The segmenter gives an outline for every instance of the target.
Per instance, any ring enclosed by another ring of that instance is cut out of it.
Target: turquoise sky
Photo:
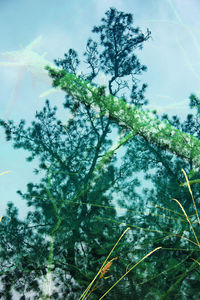
[[[142,51],[138,52],[138,56],[143,64],[148,67],[148,71],[140,78],[142,82],[147,82],[149,86],[146,95],[149,100],[149,108],[157,108],[159,113],[177,114],[183,118],[188,112],[187,99],[192,92],[200,97],[200,4],[199,0],[69,0],[41,0],[0,0],[0,79],[1,83],[0,104],[0,118],[7,118],[18,121],[22,118],[26,119],[28,123],[33,120],[36,110],[41,109],[46,99],[50,99],[51,103],[59,107],[59,115],[64,121],[66,117],[61,110],[64,97],[64,92],[51,93],[47,98],[41,98],[41,94],[51,88],[51,84],[48,78],[38,66],[39,61],[35,60],[35,68],[28,66],[29,58],[21,55],[26,47],[35,41],[35,45],[31,49],[31,55],[36,55],[35,59],[39,58],[52,63],[54,59],[62,58],[69,48],[73,48],[81,55],[84,51],[88,37],[96,37],[90,32],[94,25],[100,24],[100,20],[111,6],[121,11],[134,14],[134,26],[139,26],[144,32],[148,27],[152,33],[152,39],[145,43]],[[7,202],[12,201],[20,210],[20,215],[24,216],[27,210],[24,201],[16,194],[16,190],[26,191],[26,184],[31,181],[36,183],[39,179],[33,173],[33,169],[36,163],[26,163],[25,158],[29,154],[22,150],[14,150],[11,143],[5,142],[3,131],[0,129],[0,173],[9,170],[13,172],[0,176],[0,193],[1,197],[0,208],[0,215],[4,214]],[[17,54],[19,59],[15,61],[2,53],[15,51],[15,59]],[[12,63],[8,66],[4,63]]]

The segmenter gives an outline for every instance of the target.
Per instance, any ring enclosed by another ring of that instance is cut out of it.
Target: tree
[[[25,231],[20,243],[24,246],[17,251],[14,247],[11,257],[7,248],[12,244],[12,232],[16,229],[15,235],[17,240],[21,235],[20,223],[15,212],[16,224],[13,223],[14,218],[5,217],[6,223],[1,232],[1,242],[4,248],[1,258],[2,263],[8,259],[15,272],[20,272],[20,275],[11,276],[11,272],[4,265],[4,271],[2,275],[2,293],[11,299],[12,289],[19,291],[25,300],[29,291],[35,292],[36,296],[43,297],[48,293],[41,289],[41,284],[52,275],[53,285],[52,299],[62,299],[66,297],[73,299],[80,296],[81,290],[85,288],[95,274],[99,262],[103,261],[125,226],[103,221],[106,218],[117,221],[117,213],[112,201],[115,191],[114,186],[123,181],[124,177],[118,169],[115,163],[117,158],[113,157],[114,152],[110,151],[110,155],[104,156],[112,144],[109,134],[113,126],[113,118],[102,115],[98,116],[89,105],[79,105],[75,97],[67,96],[64,107],[69,109],[74,117],[69,120],[66,126],[56,118],[56,108],[51,108],[48,101],[41,112],[36,112],[36,119],[27,129],[23,120],[16,127],[12,121],[6,122],[2,120],[1,125],[5,130],[7,140],[12,140],[15,148],[23,148],[30,152],[27,162],[37,158],[41,161],[34,173],[42,175],[40,184],[28,183],[26,192],[17,191],[26,201],[28,205],[34,207],[35,211],[29,213],[25,221],[22,225]],[[139,62],[133,52],[145,42],[151,36],[148,30],[145,36],[138,28],[132,28],[132,16],[111,8],[106,14],[106,18],[102,19],[103,26],[95,27],[93,31],[100,34],[102,50],[98,50],[97,43],[89,39],[86,47],[85,58],[90,70],[89,74],[81,75],[81,78],[94,80],[101,70],[111,77],[108,82],[109,93],[116,95],[128,85],[123,80],[123,76],[131,76],[133,83],[133,89],[136,95],[137,105],[145,105],[143,94],[146,84],[136,93],[136,80],[133,75],[138,75],[146,69]],[[66,71],[76,74],[79,63],[78,55],[71,48],[63,60],[54,61],[64,69],[60,72],[64,75]],[[119,263],[113,265],[117,272],[110,279],[109,283],[105,280],[101,279],[101,286],[92,293],[91,298],[99,297],[108,286],[116,281],[117,276],[125,270],[125,263],[122,257]],[[125,242],[117,249],[116,256],[122,251],[129,252],[129,243]],[[125,293],[120,285],[113,293],[116,299]],[[11,278],[9,287],[3,279],[4,274]],[[133,284],[130,275],[126,280],[127,288]],[[7,225],[9,231],[6,244],[4,230]],[[100,93],[104,94],[106,88],[101,88]],[[135,182],[132,187],[136,186],[139,182]],[[60,73],[55,79],[59,79]],[[20,277],[20,286],[18,283]]]
[[[148,247],[152,247],[163,246],[162,250],[150,258],[150,263],[141,265],[134,273],[136,283],[141,292],[140,299],[157,297],[160,299],[175,299],[183,297],[195,299],[199,296],[198,283],[199,279],[198,264],[191,261],[194,259],[199,260],[199,249],[198,244],[182,211],[173,198],[178,199],[191,220],[193,228],[198,238],[199,236],[199,224],[188,188],[180,187],[180,182],[184,182],[185,179],[181,171],[182,167],[194,180],[200,177],[200,172],[193,174],[192,170],[193,166],[192,161],[186,161],[165,151],[157,146],[149,143],[139,136],[126,144],[126,152],[124,156],[122,168],[128,169],[127,176],[120,198],[126,199],[126,205],[127,211],[125,215],[121,217],[121,222],[137,225],[132,233],[134,242],[136,249],[135,258]],[[199,108],[200,100],[193,94],[190,98],[190,107],[194,109],[193,114],[189,114],[183,124],[178,117],[174,115],[171,120],[167,115],[163,115],[161,119],[167,119],[170,124],[178,129],[191,135],[199,136]],[[134,199],[134,192],[131,191],[131,186],[128,185],[134,177],[137,172],[143,173],[144,178],[148,180],[148,186],[143,189],[141,199],[137,207],[137,211],[133,211],[132,199]],[[197,203],[200,195],[198,185],[192,185],[192,191]],[[139,229],[140,240],[136,237]]]
[[[107,295],[107,299],[136,299],[174,299],[185,297],[192,299],[199,296],[198,285],[199,279],[198,266],[191,262],[191,258],[198,260],[198,254],[193,245],[179,236],[190,237],[188,225],[177,205],[171,198],[180,199],[189,216],[194,214],[189,193],[186,188],[179,186],[185,180],[179,169],[183,168],[195,178],[199,178],[200,174],[191,172],[199,161],[198,151],[191,146],[199,146],[199,109],[200,101],[193,95],[189,106],[196,108],[196,115],[189,114],[185,122],[181,123],[177,115],[171,119],[166,115],[153,120],[144,109],[146,102],[144,95],[146,84],[139,88],[136,77],[146,69],[136,58],[134,51],[150,38],[149,30],[144,36],[139,30],[132,27],[132,16],[111,8],[102,20],[102,25],[94,27],[93,32],[99,34],[100,43],[89,39],[86,46],[85,61],[91,72],[78,75],[79,59],[75,50],[71,49],[64,55],[64,59],[55,60],[56,65],[63,69],[48,68],[56,86],[61,86],[67,93],[64,108],[69,110],[72,116],[65,125],[56,116],[56,109],[47,101],[42,111],[36,113],[36,119],[28,129],[23,120],[17,126],[11,121],[0,121],[8,140],[12,140],[14,147],[26,149],[30,154],[27,160],[39,159],[39,167],[33,171],[41,176],[40,184],[28,183],[26,192],[17,191],[35,210],[29,213],[23,222],[18,219],[16,207],[9,203],[7,214],[0,229],[0,261],[2,269],[1,278],[1,297],[12,299],[13,289],[22,295],[20,299],[28,299],[30,290],[35,296],[45,299],[46,295],[54,299],[76,299],[94,277],[113,245],[119,237],[125,226],[130,226],[132,230],[116,249],[114,260],[108,275],[109,279],[99,278],[96,287],[90,295],[90,299],[97,299],[133,265],[137,262],[149,251],[162,244],[162,252],[156,253],[130,273]],[[110,134],[115,125],[121,131],[122,139],[114,146]],[[108,78],[108,87],[96,87],[99,73],[104,72]],[[139,182],[138,173],[142,174],[151,184],[138,193]],[[126,151],[120,166],[118,162],[117,148],[124,146]],[[52,292],[47,292],[45,284],[49,285],[52,278],[53,284],[51,288]],[[194,188],[194,197],[200,197],[197,184]],[[115,207],[116,201],[124,212],[119,214]],[[182,141],[188,138],[192,142],[185,146]],[[131,95],[122,95],[123,90],[129,90]],[[157,130],[164,126],[163,130],[152,132],[152,125]],[[193,216],[194,229],[199,232]],[[98,107],[98,113],[93,109]]]
[[[150,214],[146,219],[140,219],[141,230],[147,228],[149,224],[153,225],[150,231],[155,230],[160,232],[159,240],[163,240],[167,238],[166,233],[172,231],[172,235],[176,236],[170,243],[172,252],[163,255],[161,260],[157,260],[156,267],[149,271],[149,276],[155,274],[156,270],[160,271],[159,278],[163,273],[164,268],[174,271],[165,280],[161,279],[160,284],[165,293],[157,295],[164,298],[169,296],[180,297],[180,284],[184,287],[184,293],[189,297],[197,297],[198,293],[197,285],[198,279],[198,274],[195,269],[197,265],[191,263],[191,258],[194,254],[192,247],[185,242],[176,239],[185,232],[187,237],[189,234],[188,225],[183,215],[177,212],[177,207],[175,202],[169,204],[169,199],[176,197],[182,200],[188,214],[194,213],[190,197],[185,190],[181,190],[179,186],[180,182],[184,180],[180,173],[181,168],[185,169],[192,175],[199,179],[199,174],[194,172],[193,168],[197,167],[196,171],[199,171],[199,100],[193,95],[189,106],[197,108],[197,116],[189,114],[186,121],[182,125],[176,115],[170,121],[167,116],[163,116],[160,121],[158,117],[152,120],[152,116],[147,113],[137,109],[137,107],[130,107],[126,105],[124,99],[118,99],[101,93],[101,89],[72,75],[47,68],[54,80],[54,85],[63,88],[69,95],[73,95],[82,103],[99,109],[101,114],[107,113],[110,118],[129,130],[133,129],[133,134],[129,136],[132,139],[134,134],[138,136],[133,139],[129,142],[131,146],[126,154],[125,158],[124,170],[128,166],[135,171],[128,170],[129,176],[136,171],[147,171],[152,168],[156,170],[155,175],[146,174],[146,178],[151,180],[154,184],[155,189],[145,189],[143,207],[151,200],[159,199],[159,204],[166,206],[175,214],[180,214],[182,219],[178,220],[166,212],[163,216],[165,223],[155,223],[157,219]],[[147,295],[155,296],[158,284],[156,280],[156,284],[150,284],[150,288],[148,291],[142,290],[143,297]],[[134,194],[125,182],[124,186],[126,186],[125,199],[129,202],[127,198],[133,199]],[[150,245],[156,245],[155,241],[155,234],[151,234],[152,239],[144,235],[145,240]],[[127,214],[127,224],[135,220],[135,216],[130,217],[132,212]],[[175,156],[166,153],[165,148],[171,151]],[[193,283],[190,278],[186,278],[192,271]],[[138,278],[141,279],[141,269],[138,269]],[[159,206],[153,213],[159,214]],[[133,205],[127,206],[126,209],[132,209]],[[192,284],[193,289],[187,288],[184,286],[189,286]],[[198,198],[199,194],[196,189],[195,194]],[[169,241],[167,240],[166,245],[169,249]],[[174,249],[174,241],[176,244],[176,250]],[[186,248],[181,250],[184,244]],[[198,259],[197,253],[195,258]],[[124,224],[124,216],[122,219]]]
[[[139,135],[150,143],[154,143],[164,150],[166,149],[184,159],[192,161],[194,168],[199,168],[200,162],[199,152],[200,142],[196,137],[178,130],[168,122],[164,122],[154,117],[155,113],[151,113],[147,111],[140,110],[135,106],[127,105],[124,99],[119,99],[110,95],[102,95],[102,88],[97,88],[80,78],[66,72],[57,70],[47,66],[46,68],[53,79],[53,87],[59,87],[75,98],[81,103],[91,106],[95,110],[100,110],[100,114],[109,114],[109,117],[122,127],[132,131],[134,135]]]

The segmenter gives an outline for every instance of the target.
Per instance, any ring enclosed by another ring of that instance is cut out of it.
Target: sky
[[[145,96],[149,101],[149,109],[157,108],[158,113],[178,114],[182,119],[186,116],[189,109],[187,105],[189,96],[193,93],[200,97],[200,4],[199,0],[86,0],[59,0],[55,1],[39,0],[0,0],[0,90],[0,119],[11,119],[17,122],[21,119],[27,120],[28,125],[34,118],[36,110],[41,110],[47,97],[52,105],[58,106],[58,115],[64,122],[67,117],[62,109],[65,93],[57,91],[43,98],[39,97],[51,88],[51,81],[41,67],[45,62],[52,63],[54,59],[63,58],[64,54],[71,48],[75,49],[81,56],[85,49],[88,37],[96,38],[91,32],[93,26],[100,25],[100,20],[111,6],[123,12],[133,14],[134,26],[139,27],[144,33],[148,27],[152,36],[144,45],[143,50],[137,53],[139,60],[149,69],[140,77],[141,83],[145,82],[149,85]],[[11,172],[0,176],[0,215],[5,214],[6,205],[10,200],[19,208],[20,216],[25,216],[27,209],[25,203],[16,192],[16,190],[26,191],[26,183],[31,182],[38,182],[39,178],[32,173],[38,162],[28,163],[25,160],[29,153],[22,150],[14,150],[11,143],[5,141],[4,132],[0,128],[0,173],[10,170]],[[30,56],[34,65],[29,65]]]

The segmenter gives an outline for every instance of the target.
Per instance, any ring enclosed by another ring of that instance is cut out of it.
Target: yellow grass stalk
[[[200,262],[199,262],[196,260],[192,258],[193,262],[194,260],[200,267]]]
[[[200,221],[198,213],[194,199],[192,191],[190,185],[188,178],[184,170],[182,168],[182,172],[183,172],[186,179],[187,185],[193,201],[193,203],[197,217],[199,225],[200,225]]]
[[[92,286],[92,285],[96,279],[99,275],[100,274],[102,273],[102,269],[103,269],[112,253],[121,239],[125,234],[129,229],[130,231],[130,227],[128,227],[121,235],[117,242],[115,244],[105,260],[100,269],[92,281],[87,288],[83,293],[79,299],[79,300],[84,299],[86,299],[86,297],[89,291]]]
[[[171,199],[177,202],[181,208],[189,224],[191,228],[195,238],[197,242],[198,247],[200,248],[200,245],[197,237],[194,230],[192,225],[188,217],[188,216],[180,202],[176,199]]]
[[[108,293],[109,292],[124,278],[127,274],[131,271],[139,264],[145,259],[153,253],[158,250],[162,248],[163,247],[158,247],[156,248],[152,251],[150,252],[146,255],[138,262],[132,267],[127,271],[126,272],[118,281],[116,281],[114,285],[102,296],[99,300],[103,299]]]
[[[12,171],[6,171],[1,173],[0,172],[0,176],[6,174],[6,173],[10,173]]]

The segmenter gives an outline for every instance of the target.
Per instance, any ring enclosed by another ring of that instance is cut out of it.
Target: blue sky
[[[38,43],[31,49],[40,57],[45,53],[44,59],[52,63],[54,59],[62,58],[69,48],[74,48],[80,55],[84,52],[87,39],[95,36],[90,32],[94,25],[100,24],[100,20],[111,6],[123,11],[134,15],[134,26],[139,26],[144,32],[148,27],[152,33],[152,39],[145,43],[142,51],[138,52],[138,56],[143,64],[148,67],[148,71],[140,78],[142,82],[147,82],[149,86],[146,95],[149,100],[149,108],[156,108],[162,113],[177,114],[183,117],[187,114],[188,108],[185,103],[192,92],[200,97],[200,4],[199,0],[75,0],[59,0],[55,1],[47,0],[40,1],[36,0],[0,0],[0,74],[1,81],[0,112],[0,118],[8,118],[17,121],[23,118],[30,122],[34,117],[36,110],[41,110],[46,98],[39,98],[43,92],[51,88],[50,82],[41,71],[44,78],[40,79],[38,73],[31,77],[30,69],[12,65],[8,66],[1,64],[1,62],[10,62],[2,53],[22,50],[38,38]],[[0,215],[4,214],[7,201],[13,201],[20,210],[20,215],[23,216],[27,210],[24,202],[15,192],[19,189],[25,191],[27,182],[37,182],[38,178],[32,173],[34,165],[24,160],[29,154],[22,150],[14,150],[11,143],[5,142],[3,131],[0,129],[0,173],[9,170],[13,171],[0,177],[0,193],[1,197],[0,208]],[[64,121],[66,117],[61,111],[64,95],[62,91],[48,96],[52,104],[59,107],[59,115]]]

